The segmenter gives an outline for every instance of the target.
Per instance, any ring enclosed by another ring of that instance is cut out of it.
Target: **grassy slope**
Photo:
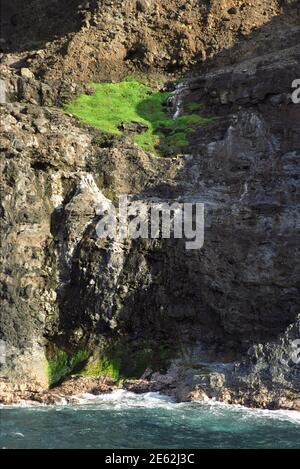
[[[106,133],[113,134],[122,134],[118,128],[120,124],[134,121],[144,123],[149,127],[145,133],[135,135],[135,142],[145,151],[157,152],[158,146],[164,151],[169,148],[176,152],[184,149],[188,143],[187,135],[193,131],[193,127],[209,123],[212,119],[205,119],[196,114],[181,116],[174,120],[167,113],[164,105],[171,93],[153,91],[150,87],[134,80],[129,79],[119,83],[110,83],[92,84],[96,92],[92,95],[81,95],[66,106],[65,110],[74,115],[84,122],[97,128]],[[168,129],[168,135],[163,135],[162,128]],[[199,109],[197,103],[195,108]]]

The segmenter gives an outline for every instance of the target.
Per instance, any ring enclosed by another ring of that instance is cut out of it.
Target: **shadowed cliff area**
[[[86,13],[85,6],[88,2],[90,9],[95,1],[63,0],[30,0],[25,2],[21,0],[3,0],[1,3],[1,36],[2,40],[1,45],[2,51],[7,53],[29,51],[45,47],[47,43],[64,37],[70,33],[74,33],[79,30]]]

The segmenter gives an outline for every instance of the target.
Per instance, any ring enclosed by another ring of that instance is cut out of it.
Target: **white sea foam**
[[[175,404],[174,400],[170,397],[156,392],[150,392],[142,394],[138,394],[121,389],[111,392],[113,393],[96,395],[86,393],[79,396],[72,396],[77,405],[87,405],[94,404],[98,406],[105,407],[123,408],[136,407],[154,408],[155,407],[167,407]]]
[[[246,420],[252,418],[269,418],[277,420],[289,421],[296,424],[300,425],[300,412],[291,410],[287,410],[281,409],[277,410],[261,409],[251,408],[236,404],[228,404],[221,402],[217,401],[214,399],[209,399],[208,401],[195,404],[203,407],[207,407],[212,413],[219,414],[223,413],[225,411],[230,412],[237,415],[241,418]]]
[[[8,406],[0,405],[0,408],[5,409],[10,408],[27,407],[42,411],[53,408],[58,411],[67,407],[75,410],[79,410],[87,406],[92,409],[114,409],[119,410],[133,408],[162,408],[172,410],[180,409],[184,410],[199,408],[200,413],[206,410],[210,413],[219,416],[230,413],[232,417],[245,420],[260,418],[287,421],[300,426],[300,412],[289,410],[276,410],[256,409],[244,407],[240,405],[227,404],[211,399],[203,402],[183,403],[176,403],[172,397],[164,395],[158,392],[150,392],[142,394],[138,394],[121,389],[108,394],[95,395],[87,393],[71,397],[73,404],[67,404],[64,399],[58,405],[48,405],[36,403],[29,401],[23,401],[18,404]]]

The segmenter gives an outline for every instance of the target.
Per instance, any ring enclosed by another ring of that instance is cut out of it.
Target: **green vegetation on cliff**
[[[105,375],[115,379],[119,379],[140,378],[147,368],[154,371],[163,370],[167,368],[171,358],[174,358],[175,354],[174,350],[172,350],[166,344],[158,346],[147,342],[143,342],[138,345],[130,343],[121,342],[117,342],[110,345],[104,350],[95,354],[90,358],[85,367],[80,374],[84,376],[95,376],[97,377]]]
[[[89,361],[84,369],[82,370],[81,375],[84,376],[94,377],[107,376],[114,379],[118,380],[120,377],[119,363],[109,359],[106,357],[102,357],[92,357]]]
[[[48,354],[48,373],[49,385],[52,387],[61,383],[72,375],[94,377],[107,376],[116,380],[135,378],[140,378],[147,368],[156,371],[166,369],[172,357],[174,357],[174,352],[168,345],[162,345],[158,347],[154,344],[146,343],[141,343],[138,348],[134,344],[128,343],[116,342],[116,343],[108,345],[105,349],[94,352],[86,350],[81,350],[71,353],[56,347],[51,350]]]
[[[86,362],[88,358],[89,354],[87,351],[80,350],[72,355],[62,350],[56,350],[48,360],[48,371],[49,385],[53,386],[61,382],[72,374],[76,374],[82,367]]]
[[[195,114],[184,115],[173,119],[167,111],[166,106],[167,99],[172,95],[168,92],[160,92],[133,79],[128,79],[119,83],[109,83],[91,84],[95,92],[90,95],[82,94],[72,102],[65,107],[66,112],[71,113],[85,123],[93,126],[108,134],[121,134],[123,125],[126,129],[126,124],[139,123],[144,127],[134,132],[134,140],[143,150],[155,153],[165,153],[169,151],[176,153],[183,150],[188,144],[188,136],[197,126],[207,124],[212,120]],[[199,103],[191,107],[190,111],[199,110]]]

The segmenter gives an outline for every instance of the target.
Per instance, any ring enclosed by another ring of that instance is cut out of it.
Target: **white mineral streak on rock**
[[[240,198],[240,201],[244,199],[248,194],[248,184],[246,181],[244,185],[244,190]]]
[[[74,194],[70,201],[64,206],[58,203],[57,209],[65,212],[60,226],[58,232],[60,258],[59,265],[60,276],[59,283],[63,287],[69,280],[70,269],[76,248],[80,242],[86,230],[96,216],[98,205],[110,207],[111,203],[102,193],[97,186],[92,175],[87,173],[82,173]],[[57,202],[61,202],[59,194],[54,196]]]
[[[63,196],[63,189],[62,185],[61,174],[59,173],[55,173],[51,175],[51,189],[52,191],[51,196],[51,200],[53,204],[53,206],[57,209],[62,207],[64,197]]]
[[[0,81],[0,104],[6,104],[8,102],[7,100],[6,85],[4,80],[2,78]]]
[[[183,99],[186,92],[189,88],[189,84],[185,83],[181,83],[177,85],[177,86],[174,93],[174,102],[175,112],[173,116],[173,120],[174,119],[178,118],[181,114],[182,113],[182,109]]]

